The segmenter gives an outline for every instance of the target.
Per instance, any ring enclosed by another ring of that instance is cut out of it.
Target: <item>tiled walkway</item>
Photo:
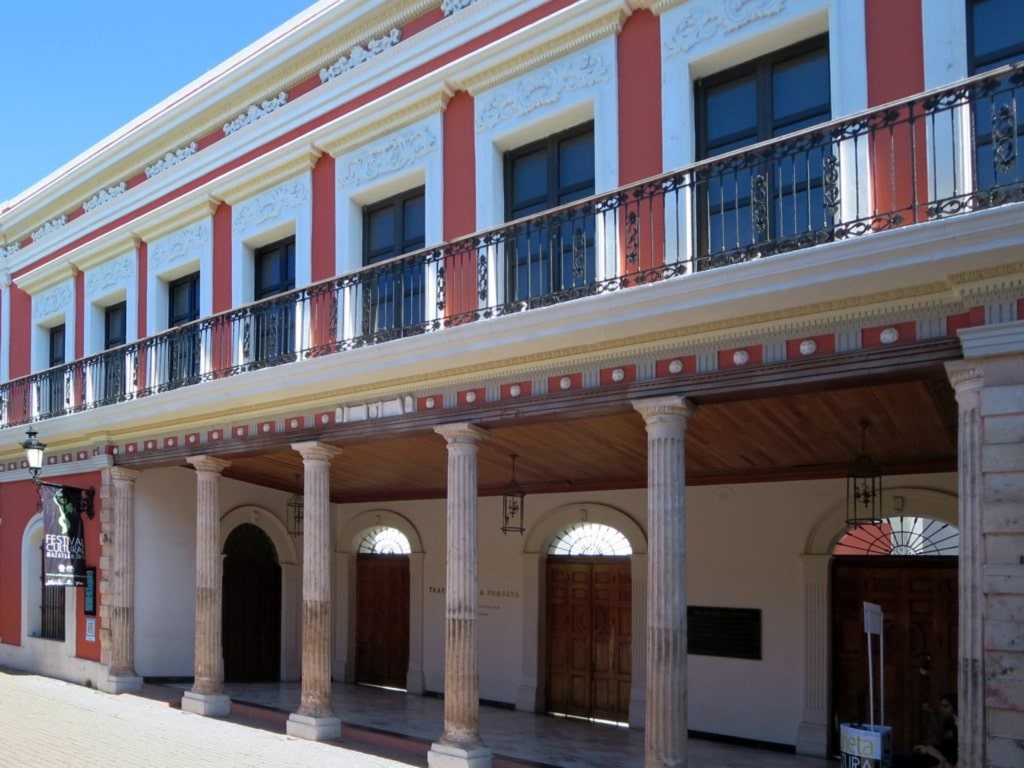
[[[562,768],[641,768],[643,764],[644,731],[482,706],[480,712],[480,729],[483,740],[497,756]],[[333,709],[345,725],[357,726],[411,738],[422,747],[437,739],[443,729],[443,701],[437,698],[407,695],[399,692],[334,683]],[[690,765],[702,768],[825,768],[836,763],[825,760],[691,739],[689,743]],[[300,691],[299,683],[273,684],[227,684],[226,691],[233,700],[257,705],[279,713],[282,718],[299,707]]]

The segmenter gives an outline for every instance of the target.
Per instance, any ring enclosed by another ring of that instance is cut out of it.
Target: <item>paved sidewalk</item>
[[[337,766],[345,768],[402,768],[426,766],[426,760],[374,748],[376,755],[347,748],[342,743],[312,743],[251,726],[236,718],[226,721],[188,714],[153,699],[127,694],[115,696],[52,679],[0,669],[0,768],[82,767],[95,766],[146,768],[308,768],[318,766]]]

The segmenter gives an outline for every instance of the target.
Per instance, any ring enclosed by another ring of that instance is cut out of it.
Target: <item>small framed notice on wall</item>
[[[87,616],[96,616],[96,567],[87,567],[85,574],[86,578],[84,588],[84,614]]]

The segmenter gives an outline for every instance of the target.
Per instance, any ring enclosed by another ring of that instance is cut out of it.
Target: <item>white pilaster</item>
[[[432,768],[489,768],[492,764],[492,752],[483,743],[479,734],[478,659],[478,625],[477,458],[479,441],[487,434],[485,430],[467,423],[438,426],[435,431],[447,440],[448,456],[445,679],[444,733],[428,752],[428,765]]]
[[[803,648],[804,674],[803,713],[797,732],[796,753],[827,757],[829,731],[828,710],[830,695],[828,665],[830,651],[828,629],[831,621],[829,572],[832,558],[829,554],[807,554],[800,557],[803,573],[804,631],[804,643]]]

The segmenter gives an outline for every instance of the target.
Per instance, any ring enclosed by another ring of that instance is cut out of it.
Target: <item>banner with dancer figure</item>
[[[40,498],[44,524],[44,577],[46,586],[84,586],[86,582],[86,567],[84,525],[81,516],[81,490],[62,486],[44,484],[39,486]]]

